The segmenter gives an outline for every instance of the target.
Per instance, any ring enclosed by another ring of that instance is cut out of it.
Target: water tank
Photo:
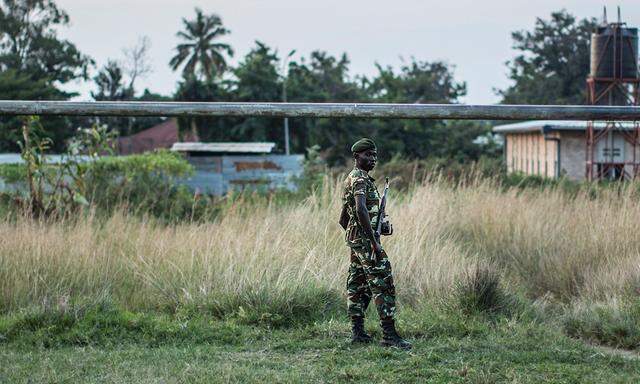
[[[591,36],[591,53],[590,76],[598,78],[611,78],[638,79],[638,28],[628,28],[618,23],[599,27]]]

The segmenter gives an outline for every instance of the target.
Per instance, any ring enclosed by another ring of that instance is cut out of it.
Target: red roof
[[[171,118],[155,126],[130,136],[118,138],[117,143],[117,152],[121,155],[135,154],[162,148],[171,148],[174,143],[181,141],[199,141],[198,137],[189,132],[185,132],[183,140],[179,140],[178,135],[178,128],[177,119]]]

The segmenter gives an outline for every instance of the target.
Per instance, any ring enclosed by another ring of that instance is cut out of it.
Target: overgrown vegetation
[[[209,318],[268,327],[288,327],[341,318],[346,251],[336,222],[340,200],[340,184],[326,177],[303,202],[258,195],[238,195],[214,204],[219,213],[211,220],[168,223],[160,216],[136,215],[121,207],[105,215],[84,215],[73,220],[62,219],[50,224],[19,215],[0,224],[3,245],[0,249],[0,311],[11,319],[11,340],[32,337],[38,326],[25,334],[19,330],[31,317],[64,325],[42,325],[53,332],[64,334],[84,321],[86,309],[108,303],[109,311],[131,313],[133,317],[151,313],[163,314],[171,322],[183,318]],[[568,335],[623,348],[636,348],[640,340],[635,328],[638,269],[634,266],[639,239],[632,228],[638,215],[636,187],[631,184],[617,188],[603,187],[593,196],[586,189],[570,194],[559,188],[508,188],[492,179],[467,178],[464,184],[431,177],[421,185],[392,196],[389,211],[397,231],[384,245],[393,260],[401,307],[408,315],[434,310],[464,318],[483,318],[491,323],[503,321],[545,322],[562,327]],[[121,164],[105,163],[105,169],[126,173]],[[179,171],[182,167],[167,160],[165,168]],[[415,333],[427,332],[416,327]],[[554,215],[546,214],[552,206]]]

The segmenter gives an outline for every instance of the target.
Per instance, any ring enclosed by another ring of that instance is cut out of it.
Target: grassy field
[[[410,353],[349,345],[344,293],[348,257],[338,225],[340,187],[330,181],[301,203],[283,204],[237,199],[213,222],[166,225],[153,219],[116,213],[106,218],[90,214],[73,221],[47,223],[19,217],[0,221],[0,381],[6,381],[180,382],[240,381],[309,382],[359,381],[454,382],[638,382],[640,366],[634,351],[640,346],[640,235],[636,230],[640,215],[636,186],[568,194],[556,189],[504,190],[485,180],[459,187],[434,180],[393,198],[388,209],[397,234],[382,242],[392,260],[400,304],[400,328],[416,345]],[[627,356],[589,346],[586,342],[631,351]],[[367,327],[380,335],[372,318]]]
[[[144,343],[130,343],[114,346],[95,346],[47,348],[22,348],[10,345],[0,347],[0,382],[137,382],[141,383],[244,382],[379,382],[530,383],[548,382],[563,383],[636,383],[640,378],[640,364],[634,359],[610,355],[585,346],[581,343],[536,327],[504,324],[488,329],[480,329],[473,335],[445,334],[427,338],[416,338],[412,353],[383,349],[377,346],[355,347],[346,342],[348,331],[346,323],[327,322],[298,329],[274,330],[252,327],[227,325],[211,326],[218,334],[217,340],[212,339],[207,342],[174,342],[151,346]]]

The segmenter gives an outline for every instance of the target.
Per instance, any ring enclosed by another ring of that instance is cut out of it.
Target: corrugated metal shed
[[[171,149],[172,151],[185,152],[197,152],[218,153],[222,154],[227,153],[271,153],[276,144],[272,142],[211,142],[207,143],[203,142],[180,142],[178,143],[174,143]]]
[[[195,167],[195,174],[190,178],[180,181],[193,189],[209,194],[222,195],[233,190],[273,190],[281,188],[292,190],[296,189],[295,178],[302,176],[302,169],[303,155],[288,155],[270,154],[275,147],[274,142],[218,142],[212,143],[192,142],[174,143],[171,150],[185,153],[186,159]]]
[[[187,160],[195,167],[195,173],[192,177],[179,181],[195,190],[196,189],[202,192],[217,195],[222,195],[232,190],[273,190],[281,188],[292,190],[296,190],[295,178],[302,176],[302,169],[303,155],[279,155],[235,155],[188,157]]]

